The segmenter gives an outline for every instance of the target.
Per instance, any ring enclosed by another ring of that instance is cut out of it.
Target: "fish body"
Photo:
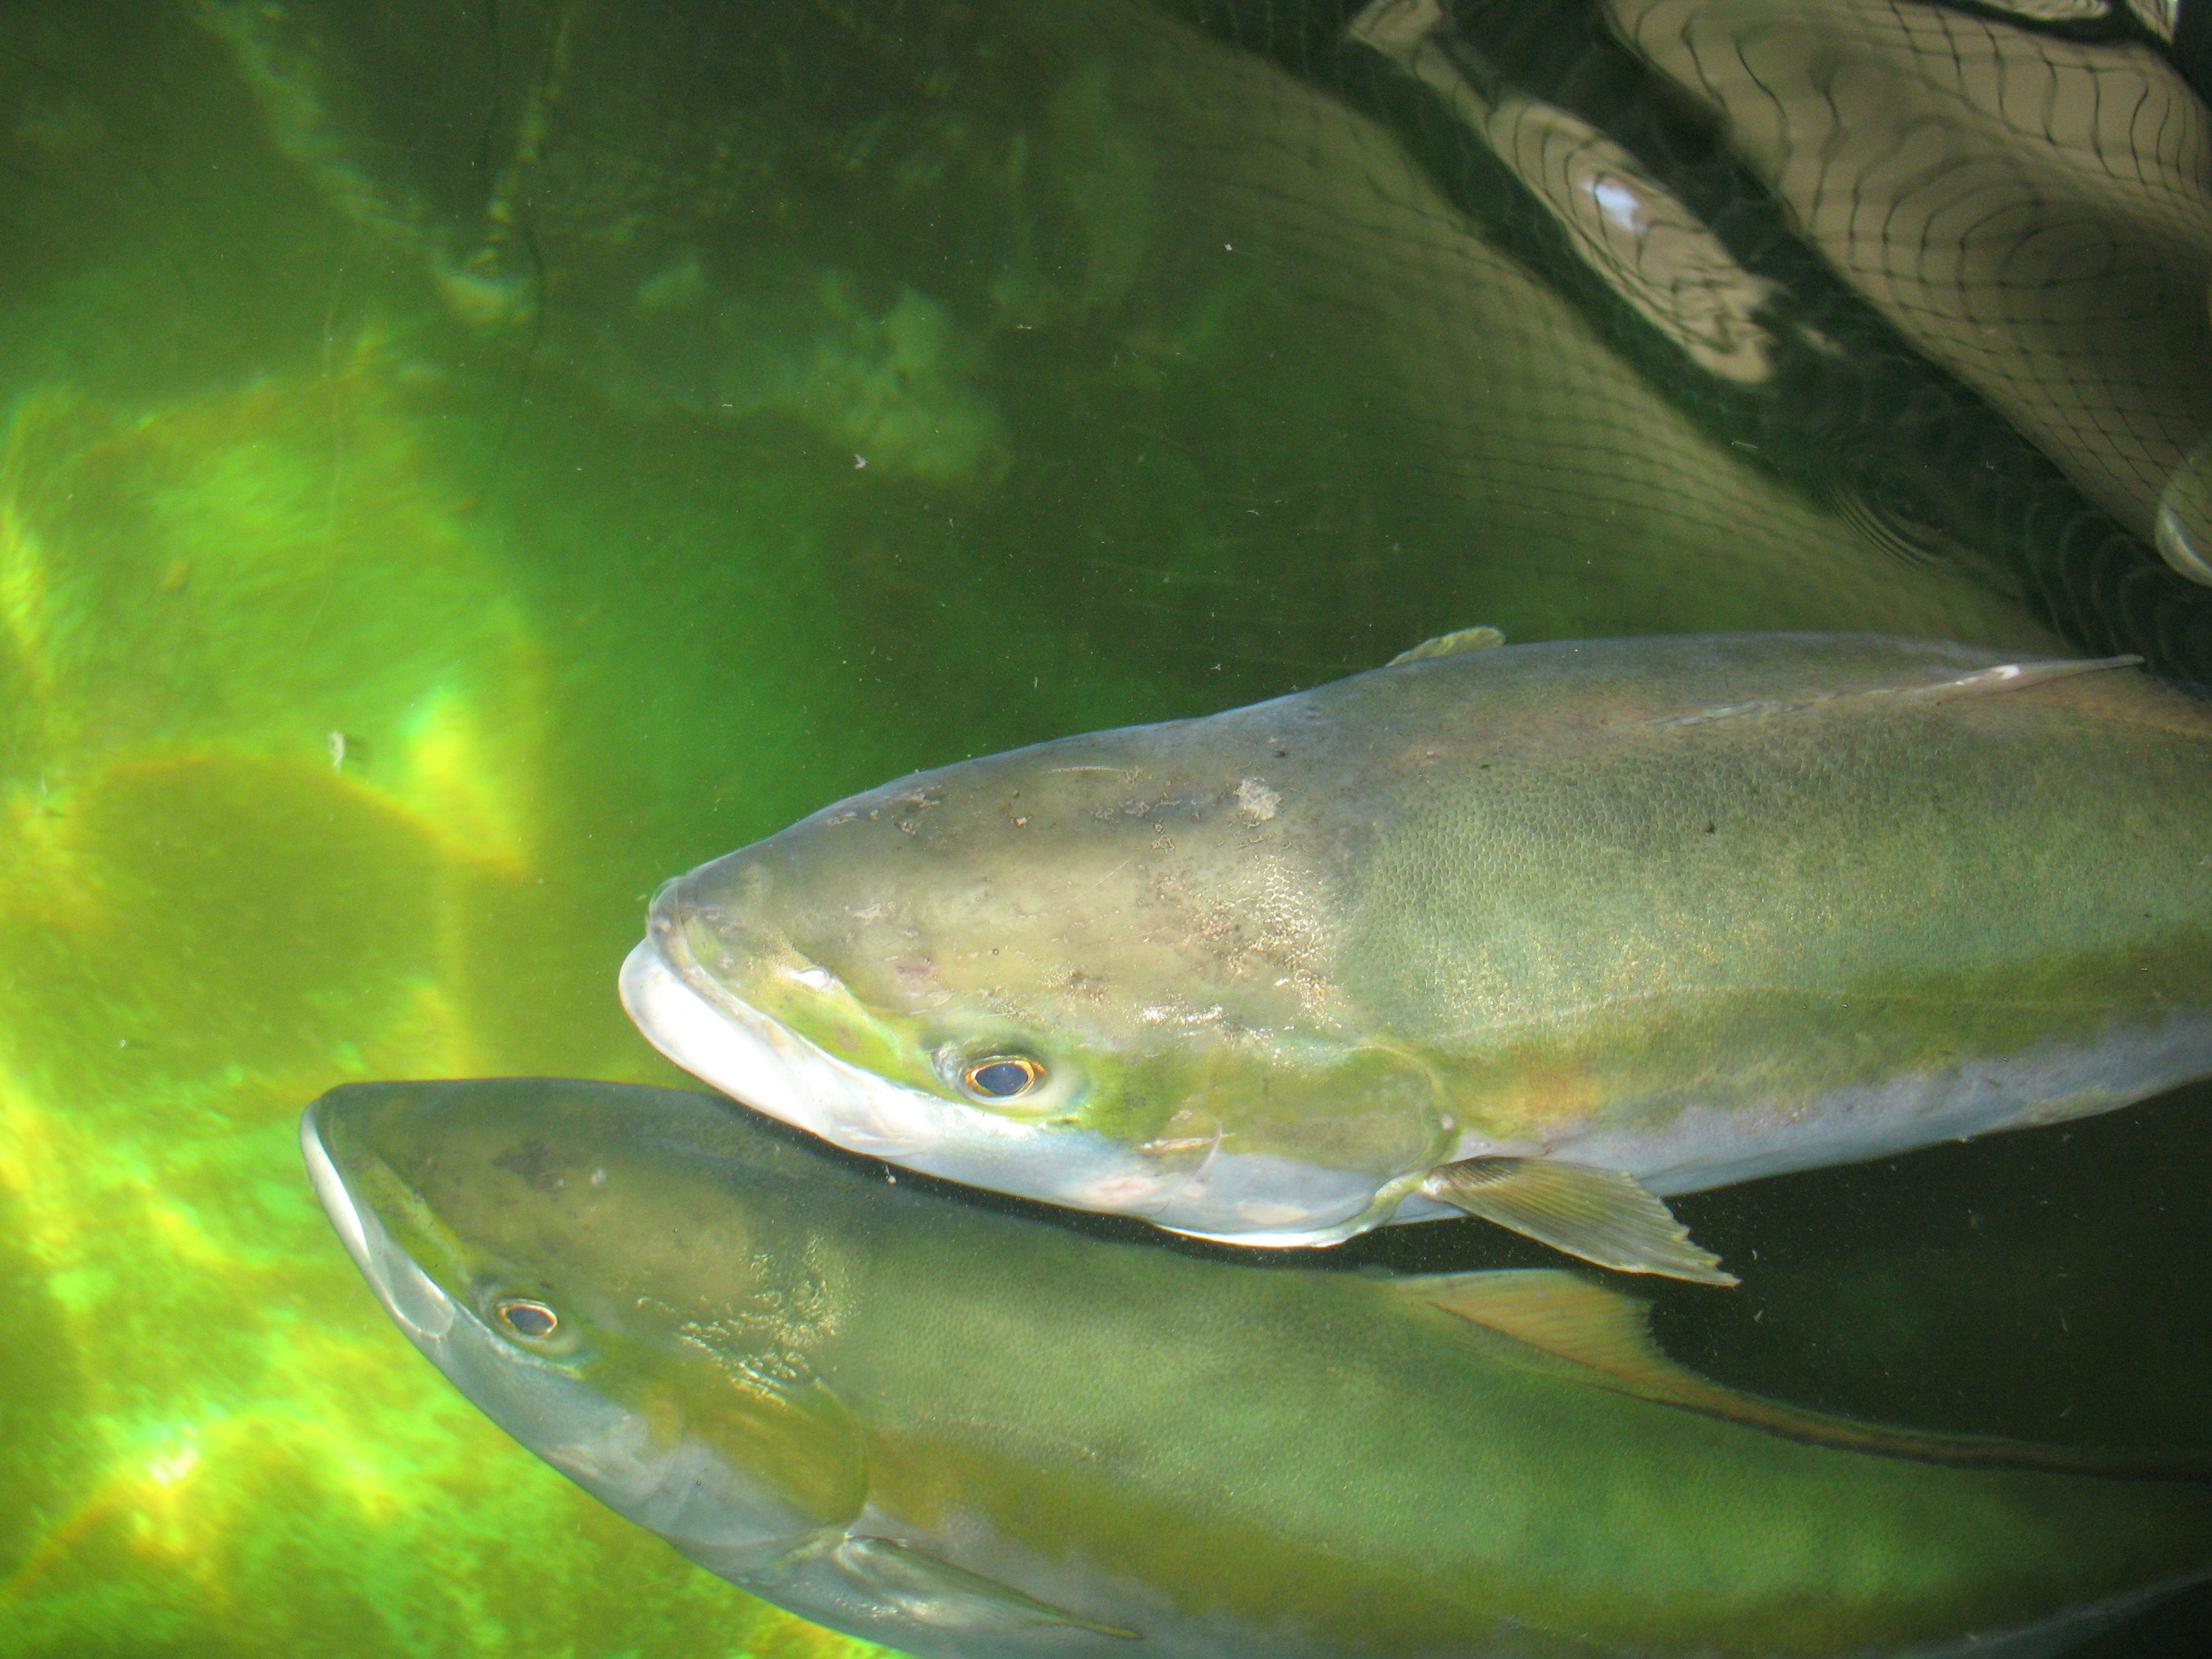
[[[460,1390],[533,1451],[705,1566],[810,1619],[922,1656],[1552,1656],[2039,1655],[2055,1651],[2212,1564],[2212,1492],[2186,1472],[1990,1440],[1916,1437],[1735,1394],[1671,1365],[1650,1343],[1635,1304],[1559,1271],[1394,1278],[1209,1261],[894,1182],[708,1097],[595,1083],[495,1081],[347,1085],[311,1107],[301,1128],[307,1162],[332,1219],[391,1314]]]
[[[1201,719],[1087,734],[920,774],[843,802],[667,884],[623,980],[633,1018],[672,1059],[748,1103],[846,1146],[948,1178],[1246,1244],[1328,1244],[1377,1224],[1472,1210],[1607,1265],[1723,1279],[1666,1216],[1663,1196],[2112,1109],[2212,1070],[2212,715],[2128,666],[2014,661],[1970,647],[1857,635],[1746,635],[1447,649],[1299,694]]]

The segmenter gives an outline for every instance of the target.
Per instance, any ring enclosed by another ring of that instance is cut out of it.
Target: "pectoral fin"
[[[1391,659],[1386,666],[1395,666],[1407,663],[1502,646],[1506,641],[1503,631],[1492,626],[1483,625],[1460,629],[1422,642]]]
[[[866,1593],[917,1622],[935,1628],[986,1636],[1010,1634],[1040,1626],[1070,1626],[1116,1638],[1137,1640],[1139,1633],[1084,1617],[891,1540],[866,1536],[847,1538],[833,1553],[837,1565]]]
[[[1626,1173],[1540,1158],[1482,1157],[1438,1166],[1419,1188],[1424,1194],[1603,1267],[1731,1286],[1740,1280],[1720,1267],[1718,1256],[1689,1241],[1687,1231],[1658,1197]]]
[[[1917,1432],[1804,1409],[1727,1387],[1678,1364],[1660,1348],[1650,1332],[1644,1304],[1559,1269],[1535,1269],[1408,1276],[1390,1281],[1405,1293],[1582,1369],[1583,1381],[1612,1391],[1752,1426],[1784,1437],[1843,1449],[1965,1467],[2027,1469],[2203,1484],[2212,1477],[2203,1458],[2039,1445],[1997,1437]]]

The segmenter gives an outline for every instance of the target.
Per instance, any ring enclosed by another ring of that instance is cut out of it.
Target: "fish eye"
[[[495,1302],[493,1311],[501,1322],[514,1335],[537,1341],[552,1336],[558,1329],[561,1322],[556,1311],[542,1302],[525,1297],[508,1297]]]
[[[1018,1097],[1034,1089],[1045,1078],[1045,1066],[1026,1055],[1000,1054],[989,1056],[971,1062],[960,1073],[961,1083],[969,1092],[985,1098],[1002,1100]]]

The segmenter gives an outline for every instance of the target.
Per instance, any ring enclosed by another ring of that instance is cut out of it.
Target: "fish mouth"
[[[1087,1128],[1018,1121],[910,1088],[846,1061],[741,998],[692,960],[682,931],[656,908],[653,928],[625,960],[619,983],[623,1006],[642,1034],[666,1057],[742,1103],[848,1150],[959,1182],[1089,1211],[1152,1216],[1173,1200],[1189,1177],[1188,1165],[1169,1166]]]
[[[453,1301],[392,1237],[373,1209],[359,1204],[325,1144],[323,1119],[331,1099],[327,1095],[310,1105],[302,1115],[300,1129],[302,1154],[315,1192],[347,1252],[395,1323],[435,1361],[432,1348],[451,1332],[459,1312]]]
[[[348,1146],[346,1088],[315,1101],[302,1115],[299,1136],[310,1180],[339,1238],[394,1322],[464,1396],[515,1440],[617,1512],[661,1536],[695,1561],[725,1577],[741,1581],[833,1540],[838,1531],[802,1514],[694,1432],[665,1433],[647,1418],[554,1364],[516,1351],[434,1281],[346,1177],[345,1168],[356,1168],[373,1184],[388,1171],[375,1154]]]
[[[845,1061],[739,997],[692,959],[680,922],[656,906],[652,931],[626,957],[619,981],[623,1004],[641,1032],[669,1060],[744,1104],[843,1148],[954,1182],[1090,1212],[1130,1215],[1190,1236],[1256,1247],[1297,1247],[1338,1243],[1373,1224],[1374,1182],[1268,1154],[1218,1152],[1201,1158],[1152,1156],[1085,1127],[1023,1122],[914,1090]]]
[[[943,1142],[949,1130],[936,1102],[840,1059],[738,996],[696,963],[678,926],[662,926],[657,915],[653,930],[625,958],[618,984],[623,1006],[641,1033],[669,1060],[756,1109],[854,1151],[898,1161],[925,1154]]]
[[[744,1104],[845,1148],[936,1173],[948,1162],[965,1165],[995,1151],[1000,1162],[1035,1147],[1049,1133],[1055,1141],[1085,1138],[1082,1132],[1053,1131],[998,1118],[915,1091],[845,1061],[737,995],[693,961],[678,927],[658,927],[626,957],[619,981],[622,1001],[637,1027],[666,1057]],[[964,1157],[958,1150],[967,1143],[983,1143]]]

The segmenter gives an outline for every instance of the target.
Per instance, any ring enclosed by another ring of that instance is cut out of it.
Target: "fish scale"
[[[1667,1212],[1665,1195],[2112,1109],[2212,1070],[2212,714],[2123,659],[2015,659],[1969,646],[1839,634],[1671,636],[1505,647],[1481,629],[1333,685],[1197,720],[1088,734],[921,774],[840,804],[665,886],[623,981],[632,1016],[669,1057],[747,1103],[847,1146],[953,1179],[1238,1243],[1328,1244],[1382,1224],[1471,1212],[1608,1267],[1733,1283]],[[994,1057],[1014,1085],[994,1095],[975,1082]]]
[[[733,1581],[814,1620],[932,1659],[1139,1653],[1173,1659],[1456,1655],[1462,1659],[2028,1656],[2057,1652],[2212,1565],[2212,1490],[2203,1466],[1883,1428],[1737,1393],[1675,1366],[1653,1345],[1634,1302],[1558,1270],[1397,1277],[1205,1260],[882,1178],[708,1097],[600,1083],[495,1080],[344,1085],[308,1109],[302,1140],[323,1202],[370,1283],[417,1346],[504,1429],[607,1502]],[[823,1310],[788,1338],[789,1380],[763,1384],[743,1310],[798,1299]],[[550,1335],[501,1331],[500,1310],[520,1294],[555,1323]],[[519,1143],[569,1178],[532,1183],[514,1168]]]

